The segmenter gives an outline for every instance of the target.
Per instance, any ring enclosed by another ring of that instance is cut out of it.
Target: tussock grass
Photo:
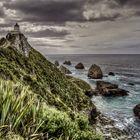
[[[101,137],[97,135],[89,125],[88,119],[85,115],[78,113],[69,114],[66,112],[57,110],[56,108],[49,106],[45,103],[45,100],[36,94],[29,90],[29,88],[24,86],[19,83],[14,83],[10,81],[6,81],[0,80],[0,139],[7,140],[22,140],[26,139],[33,140],[41,140],[45,139],[52,140],[99,140],[102,138]]]
[[[8,48],[0,48],[0,76],[2,79],[15,81],[16,82],[18,81],[23,84],[27,86],[30,86],[30,88],[33,92],[38,94],[42,96],[46,101],[48,105],[54,106],[60,110],[65,110],[65,111],[70,109],[74,111],[89,110],[91,110],[93,106],[89,100],[84,94],[84,90],[81,88],[84,88],[86,84],[81,82],[83,81],[79,81],[73,78],[72,80],[68,78],[62,73],[51,63],[43,56],[33,48],[29,54],[29,57],[26,57],[16,51],[11,47],[6,47]],[[86,86],[86,89],[91,88],[88,86]],[[48,92],[48,89],[50,89],[50,92]],[[60,100],[55,100],[58,99]]]

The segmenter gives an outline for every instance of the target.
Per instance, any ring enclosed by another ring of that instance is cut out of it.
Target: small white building
[[[20,32],[20,27],[17,22],[14,26],[14,30],[10,32],[12,33],[10,34],[19,34]]]

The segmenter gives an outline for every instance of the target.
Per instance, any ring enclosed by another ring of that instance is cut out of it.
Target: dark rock
[[[97,81],[96,84],[96,90],[100,92],[98,93],[103,96],[124,96],[128,95],[128,91],[127,91],[123,89],[118,88],[118,85],[103,81]]]
[[[65,74],[72,74],[72,72],[68,69],[62,65],[60,67],[60,71]]]
[[[57,60],[53,63],[57,66],[59,66],[59,62]]]
[[[102,71],[100,67],[94,64],[94,65],[91,66],[88,72],[88,77],[92,79],[102,79],[103,75]]]
[[[139,120],[140,118],[140,104],[139,104],[135,106],[133,110],[134,113],[136,117],[138,117]]]
[[[84,65],[82,63],[78,63],[75,67],[77,69],[84,69]]]
[[[105,89],[102,93],[103,96],[124,96],[128,95],[127,91],[119,88],[117,89]]]
[[[63,64],[67,65],[71,65],[71,61],[65,61]]]
[[[113,76],[115,76],[115,73],[111,72],[110,71],[108,75]]]
[[[108,117],[104,115],[99,112],[98,115],[98,117],[96,119],[96,127],[95,125],[97,131],[101,132],[102,135],[105,140],[133,140],[136,139],[132,137],[131,134],[124,129],[121,129],[117,128],[115,124],[116,124],[115,121]]]
[[[136,85],[133,83],[128,83],[128,85],[132,86]]]
[[[98,113],[96,107],[93,107],[91,111],[89,113],[89,121],[92,125],[93,124],[96,122],[96,117],[97,119]]]
[[[91,98],[94,94],[92,90],[89,90],[85,92],[85,95]]]
[[[118,85],[110,83],[110,82],[101,81],[97,81],[96,84],[96,86],[97,90],[102,91],[102,89],[106,89],[104,88],[110,89],[114,89],[118,88]]]
[[[0,41],[0,46],[5,44],[6,43],[6,39],[5,38],[1,38]]]

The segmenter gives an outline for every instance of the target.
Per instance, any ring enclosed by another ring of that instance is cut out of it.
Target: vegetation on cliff
[[[49,139],[56,140],[54,139],[65,140],[100,140],[101,138],[95,133],[93,128],[89,125],[89,121],[88,116],[86,113],[92,111],[92,117],[96,115],[96,108],[91,102],[88,97],[86,97],[84,91],[90,89],[90,86],[82,81],[77,79],[68,77],[59,71],[57,67],[51,63],[43,56],[38,52],[31,47],[30,50],[26,56],[21,53],[7,41],[8,38],[3,41],[8,46],[0,47],[0,78],[4,80],[0,80],[0,138],[3,139],[45,139]],[[22,34],[22,41],[19,45],[21,49],[22,46],[22,51],[24,51],[24,44],[26,40]],[[15,42],[14,37],[11,43]],[[95,119],[90,116],[91,119]]]
[[[89,126],[87,116],[86,116],[81,113],[75,113],[71,117],[67,112],[61,111],[53,107],[48,105],[44,99],[37,94],[33,93],[29,88],[24,86],[19,83],[12,83],[14,82],[0,80],[0,115],[1,113],[0,120],[0,139],[16,140],[19,139],[19,140],[26,139],[42,139],[65,140],[86,140],[84,139],[99,140],[100,138],[93,130],[93,128]]]

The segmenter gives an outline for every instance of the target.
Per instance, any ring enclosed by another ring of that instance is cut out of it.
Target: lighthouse
[[[20,27],[17,22],[14,26],[14,30],[10,32],[12,33],[10,34],[19,34],[20,32]]]
[[[14,31],[16,32],[20,32],[20,27],[17,22],[14,26]]]

